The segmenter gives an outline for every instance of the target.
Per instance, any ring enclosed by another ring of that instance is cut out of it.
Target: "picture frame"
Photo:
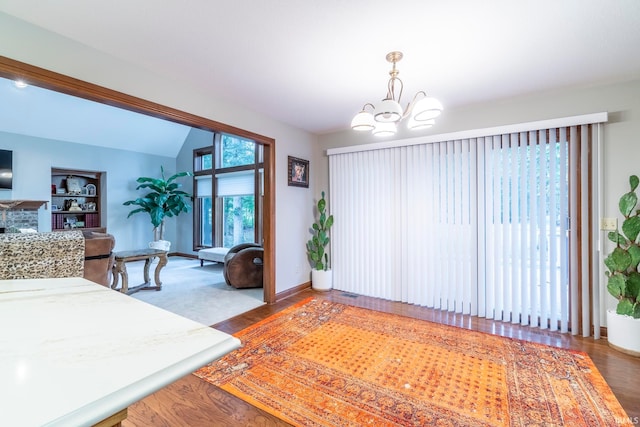
[[[93,184],[87,184],[85,187],[86,193],[87,195],[92,196],[96,196],[96,186]]]
[[[288,186],[294,186],[308,188],[309,186],[309,161],[299,158],[291,156],[288,156]]]
[[[70,176],[66,178],[66,183],[67,193],[70,194],[81,194],[82,190],[81,188],[79,179]]]

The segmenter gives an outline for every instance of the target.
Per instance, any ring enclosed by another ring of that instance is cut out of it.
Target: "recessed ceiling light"
[[[25,81],[21,80],[17,80],[15,81],[14,82],[14,86],[17,88],[22,89],[27,87],[28,85]]]

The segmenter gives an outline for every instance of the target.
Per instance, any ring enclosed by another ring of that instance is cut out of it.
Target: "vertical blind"
[[[597,142],[597,125],[589,124],[439,141],[433,141],[347,152],[329,152],[330,178],[330,209],[336,220],[332,232],[332,258],[335,287],[343,291],[554,330],[590,333],[590,266],[592,250],[588,234],[592,218],[588,206],[592,158],[590,147]]]

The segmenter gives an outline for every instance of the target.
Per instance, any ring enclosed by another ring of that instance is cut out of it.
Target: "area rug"
[[[587,354],[458,328],[316,299],[289,308],[236,334],[243,344],[241,348],[198,370],[195,375],[264,410],[293,425],[306,426],[525,426],[612,426],[629,424],[628,417]]]

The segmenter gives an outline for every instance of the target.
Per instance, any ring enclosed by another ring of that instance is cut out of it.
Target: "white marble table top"
[[[238,347],[239,340],[227,334],[192,321],[81,278],[62,279],[0,280],[0,426],[89,426],[100,421]]]

